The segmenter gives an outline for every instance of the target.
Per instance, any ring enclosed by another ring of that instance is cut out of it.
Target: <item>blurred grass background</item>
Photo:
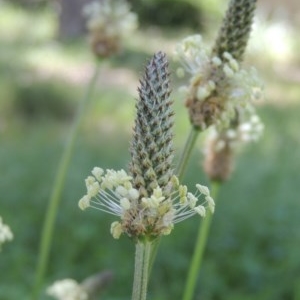
[[[265,134],[259,142],[245,148],[237,157],[235,171],[231,180],[222,187],[207,248],[204,264],[200,274],[196,299],[210,300],[287,299],[300,300],[300,217],[300,174],[300,57],[299,52],[300,38],[297,31],[299,7],[289,9],[288,2],[277,10],[269,0],[258,3],[258,13],[245,61],[256,65],[266,85],[266,99],[258,104],[258,111],[265,125]],[[23,5],[16,1],[0,1],[0,194],[0,213],[5,223],[10,225],[15,236],[13,242],[5,244],[0,255],[0,299],[29,299],[33,281],[41,229],[56,169],[77,104],[92,73],[94,60],[89,51],[85,37],[69,40],[58,40],[58,18],[52,2],[29,1],[31,5]],[[227,3],[223,1],[190,1],[202,17],[198,26],[182,20],[179,27],[160,25],[158,20],[145,21],[137,33],[128,40],[123,54],[103,64],[96,89],[78,139],[56,224],[54,240],[45,287],[55,280],[70,277],[80,281],[91,274],[108,269],[115,273],[114,282],[103,295],[103,299],[120,300],[130,299],[133,269],[134,247],[131,241],[124,237],[117,241],[112,239],[108,229],[114,217],[92,210],[81,212],[77,206],[78,200],[85,192],[84,179],[95,165],[105,168],[125,168],[129,161],[129,148],[138,80],[146,61],[157,49],[172,54],[176,41],[190,33],[197,33],[199,27],[208,43],[213,39]],[[150,284],[149,300],[180,299],[193,247],[199,219],[193,218],[177,225],[172,235],[163,238]],[[173,95],[176,110],[175,147],[179,156],[189,129],[189,124],[182,100],[177,92],[179,81],[173,76]],[[201,168],[201,140],[190,162],[185,181],[191,187],[198,182],[209,184]],[[143,8],[135,3],[136,10]],[[176,67],[171,63],[173,72]]]

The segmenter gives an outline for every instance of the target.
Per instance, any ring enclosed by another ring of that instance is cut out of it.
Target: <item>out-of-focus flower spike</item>
[[[230,53],[233,58],[238,61],[242,60],[249,37],[253,21],[254,13],[256,6],[256,0],[231,0],[225,16],[222,23],[219,33],[212,51],[212,56],[221,57],[226,52]]]

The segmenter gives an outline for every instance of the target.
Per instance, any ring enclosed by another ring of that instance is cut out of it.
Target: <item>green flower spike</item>
[[[201,185],[196,185],[197,190],[195,195],[189,192],[186,186],[180,184],[172,169],[173,151],[172,137],[173,117],[172,102],[169,97],[170,93],[168,64],[165,53],[157,52],[146,66],[145,74],[140,82],[139,93],[139,98],[136,105],[137,111],[133,133],[133,139],[131,145],[131,161],[128,173],[123,170],[118,171],[110,170],[105,171],[100,168],[93,168],[92,175],[86,179],[87,193],[79,202],[80,209],[93,207],[117,216],[122,220],[111,223],[111,232],[114,238],[118,238],[123,233],[136,240],[153,240],[159,236],[169,234],[173,228],[174,224],[196,214],[204,217],[207,208],[214,211],[214,201],[210,196],[208,188]],[[204,200],[199,204],[197,198],[204,194]]]

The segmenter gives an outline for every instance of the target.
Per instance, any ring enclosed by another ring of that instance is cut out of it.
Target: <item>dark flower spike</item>
[[[131,145],[131,161],[128,174],[123,170],[118,171],[106,170],[96,167],[92,170],[92,175],[86,179],[87,193],[79,202],[79,208],[93,207],[120,217],[120,221],[113,222],[111,226],[111,232],[114,238],[118,238],[123,233],[136,240],[153,239],[159,236],[168,234],[172,231],[174,224],[196,214],[204,217],[207,208],[214,212],[214,201],[210,196],[208,188],[199,184],[196,185],[196,194],[189,193],[186,186],[180,184],[178,179],[173,173],[172,165],[173,155],[173,113],[170,97],[168,62],[164,53],[158,51],[146,66],[145,74],[140,82],[139,93],[139,98],[136,105],[137,111],[133,133],[133,139]],[[200,195],[204,195],[205,199],[201,204],[197,204]]]
[[[256,6],[256,0],[231,0],[220,30],[214,46],[212,52],[213,56],[221,57],[226,52],[230,53],[235,60],[239,62],[241,61],[248,41],[251,30],[254,14]]]
[[[149,63],[146,68],[143,78],[140,82],[139,93],[139,99],[136,105],[137,111],[137,115],[133,132],[133,139],[131,145],[131,160],[130,171],[133,178],[134,185],[145,198],[152,194],[153,189],[159,185],[164,192],[173,174],[172,166],[173,154],[173,120],[174,113],[172,109],[172,101],[170,98],[170,89],[168,65],[165,54],[159,51]]]

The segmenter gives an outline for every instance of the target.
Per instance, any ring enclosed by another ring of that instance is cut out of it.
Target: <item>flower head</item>
[[[228,127],[234,115],[234,110],[247,106],[253,98],[257,98],[261,89],[261,84],[254,69],[246,70],[241,64],[242,58],[245,50],[251,29],[256,0],[231,0],[230,4],[212,51],[208,51],[203,45],[202,38],[198,35],[186,38],[176,49],[177,57],[182,63],[184,69],[192,75],[189,86],[183,88],[186,92],[186,105],[189,111],[190,121],[195,128],[203,130],[212,125],[224,128]],[[183,68],[178,72],[183,75]]]
[[[114,238],[119,238],[122,233],[126,233],[129,237],[138,238],[148,237],[149,238],[154,238],[161,235],[169,234],[173,228],[174,224],[196,214],[204,217],[207,209],[214,212],[214,202],[210,196],[208,188],[198,184],[195,195],[187,191],[187,187],[179,184],[177,177],[173,175],[163,191],[159,185],[151,190],[153,191],[145,197],[134,186],[134,179],[123,170],[118,171],[110,170],[103,170],[97,167],[93,169],[92,174],[101,170],[103,175],[99,177],[89,176],[86,180],[87,194],[80,199],[79,206],[83,210],[90,207],[118,216],[122,220],[113,222],[111,226],[111,232]],[[199,201],[200,195],[203,195],[204,199]]]
[[[56,281],[50,286],[47,289],[47,294],[59,300],[85,300],[92,299],[102,293],[105,288],[110,284],[113,278],[113,273],[108,270],[107,271],[103,271],[92,275],[88,277],[80,283],[79,283],[73,279],[69,278],[64,279]]]
[[[113,0],[115,1],[107,0],[100,0],[89,3],[85,6],[83,11],[84,15],[88,18],[87,25],[89,31],[91,47],[95,54],[100,57],[106,57],[120,51],[122,39],[129,35],[137,26],[137,18],[136,14],[132,13],[126,1],[122,0]]]
[[[88,299],[88,295],[81,285],[74,280],[72,279],[65,279],[54,282],[47,290],[47,294],[50,296],[54,297],[58,300],[86,300]]]
[[[204,217],[207,208],[214,211],[214,203],[206,187],[197,184],[197,191],[194,195],[188,191],[186,186],[180,184],[172,169],[173,152],[172,137],[173,117],[172,102],[170,96],[168,65],[165,54],[159,52],[151,59],[146,68],[145,74],[140,83],[139,98],[136,105],[137,111],[131,146],[131,161],[128,173],[123,170],[117,171],[94,168],[92,172],[93,176],[89,176],[86,180],[87,193],[79,202],[80,208],[93,207],[120,217],[120,221],[113,222],[111,226],[111,232],[114,238],[118,238],[123,232],[130,237],[137,239],[153,239],[161,235],[169,234],[173,228],[174,224],[196,214]],[[197,200],[201,195],[205,196],[203,201]]]
[[[1,216],[0,217],[0,249],[1,251],[1,246],[4,242],[11,241],[13,238],[13,234],[9,226],[3,223]]]
[[[257,73],[254,68],[246,69],[228,52],[224,52],[221,57],[211,55],[205,47],[200,36],[196,35],[184,39],[177,47],[175,56],[182,64],[184,69],[192,75],[188,86],[181,88],[184,92],[191,122],[195,128],[203,130],[212,125],[222,128],[228,127],[234,115],[235,109],[242,110],[249,107],[247,106],[252,106],[253,101],[262,97],[263,86]],[[184,70],[180,69],[181,74]]]

